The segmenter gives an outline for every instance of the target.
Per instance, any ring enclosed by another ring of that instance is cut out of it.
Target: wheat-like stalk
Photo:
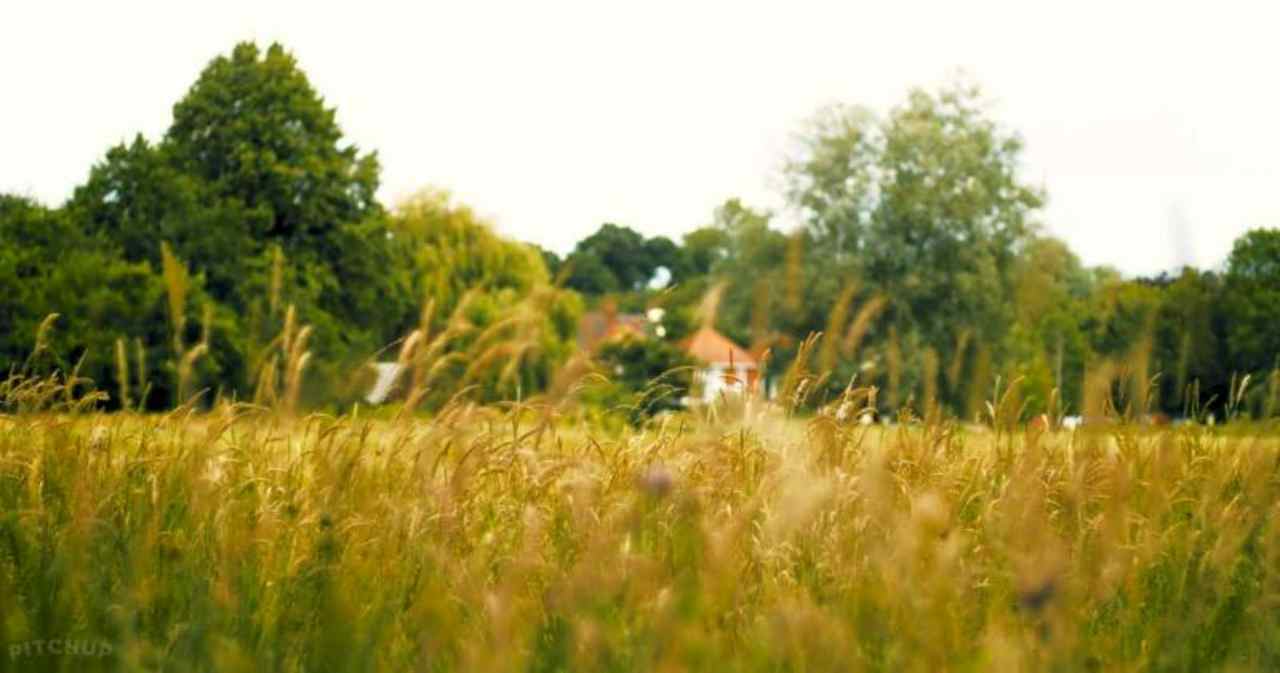
[[[119,403],[122,409],[129,409],[132,405],[129,383],[130,374],[127,357],[127,350],[123,338],[117,338],[115,342],[115,363],[119,394]]]

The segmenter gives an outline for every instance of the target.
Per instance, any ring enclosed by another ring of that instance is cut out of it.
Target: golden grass
[[[803,420],[754,402],[710,413],[669,416],[645,428],[604,431],[586,423],[572,405],[487,408],[458,403],[427,419],[277,415],[243,406],[165,416],[25,414],[0,420],[0,661],[19,670],[733,670],[932,671],[1273,669],[1280,665],[1280,444],[1270,435],[1190,426],[1158,429],[1121,425],[1072,433],[1009,427],[1000,431],[939,421],[923,425],[863,426],[824,414]],[[22,643],[57,638],[97,638],[113,645],[108,656],[2,658]]]

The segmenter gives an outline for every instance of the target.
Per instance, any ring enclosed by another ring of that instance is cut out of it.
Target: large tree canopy
[[[693,269],[682,248],[669,239],[661,236],[646,239],[643,235],[627,227],[606,223],[597,231],[579,242],[572,253],[563,262],[570,268],[566,285],[585,294],[594,295],[642,290],[654,279],[660,269],[666,269],[670,282],[682,282],[691,276]]]
[[[152,145],[139,135],[132,143],[119,145],[108,150],[104,160],[93,167],[86,183],[76,189],[67,207],[70,217],[85,231],[117,244],[126,260],[147,261],[158,268],[161,258],[161,244],[166,243],[186,262],[206,276],[210,292],[220,301],[238,305],[248,300],[241,292],[251,257],[259,253],[265,244],[253,238],[250,214],[237,202],[216,198],[205,181],[174,166],[164,145]]]
[[[362,155],[344,140],[333,109],[325,107],[292,56],[277,44],[263,52],[248,42],[213,60],[175,108],[173,123],[159,144],[140,138],[110,149],[67,205],[68,217],[85,232],[112,243],[125,260],[160,268],[163,243],[202,281],[211,301],[226,311],[225,331],[217,341],[235,351],[241,369],[227,372],[226,387],[243,392],[251,385],[258,353],[266,349],[282,325],[285,305],[295,305],[298,319],[314,327],[310,344],[318,354],[311,379],[333,376],[399,335],[397,319],[421,298],[395,270],[384,210],[373,197],[379,180],[376,156]]]
[[[801,213],[812,241],[805,262],[825,269],[820,281],[857,282],[866,289],[889,299],[885,322],[907,344],[941,353],[944,362],[964,356],[954,351],[970,331],[985,344],[1002,344],[1014,319],[1012,277],[1019,251],[1035,228],[1033,214],[1042,204],[1041,192],[1021,181],[1018,172],[1022,143],[1015,134],[1005,131],[986,115],[978,90],[952,86],[935,93],[918,90],[881,120],[864,109],[838,106],[824,110],[809,125],[801,151],[787,168],[790,201]],[[832,306],[841,289],[826,296]]]
[[[921,329],[929,340],[939,340],[958,325],[986,326],[1008,322],[1006,280],[1021,243],[1034,228],[1030,216],[1043,202],[1039,192],[1018,179],[1021,141],[985,116],[977,90],[950,87],[936,94],[916,90],[906,103],[879,121],[862,109],[834,107],[813,121],[804,152],[789,167],[791,201],[801,209],[815,241],[814,254],[828,256],[833,264],[852,266],[864,280],[882,287],[893,299],[898,318]]]
[[[257,214],[257,240],[282,239],[288,251],[297,246],[310,247],[323,239],[335,227],[365,219],[380,209],[375,197],[380,169],[375,154],[361,155],[353,145],[345,144],[333,108],[327,108],[291,55],[275,43],[263,53],[253,43],[241,43],[227,56],[218,56],[207,66],[186,96],[173,107],[173,123],[163,140],[178,168],[209,183],[214,197],[235,199]]]

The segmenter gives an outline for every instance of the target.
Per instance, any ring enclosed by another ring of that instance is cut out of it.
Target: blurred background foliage
[[[882,412],[929,397],[949,413],[971,418],[997,382],[1015,381],[1029,412],[1080,412],[1087,372],[1117,361],[1151,381],[1150,406],[1170,415],[1227,404],[1233,377],[1273,378],[1280,349],[1280,231],[1259,229],[1241,237],[1221,270],[1182,269],[1151,278],[1126,278],[1110,268],[1088,268],[1063,242],[1047,235],[1038,217],[1046,194],[1020,177],[1021,139],[991,118],[978,88],[960,85],[914,91],[885,115],[847,104],[824,108],[805,124],[783,174],[792,222],[731,197],[678,241],[607,222],[564,255],[507,239],[444,190],[426,189],[390,208],[378,202],[379,159],[346,141],[334,115],[285,48],[244,43],[211,61],[173,111],[173,124],[159,140],[136,139],[109,149],[66,203],[52,209],[19,195],[0,197],[0,367],[78,370],[104,391],[131,390],[134,406],[170,408],[191,392],[249,400],[277,355],[289,317],[308,328],[299,395],[308,406],[341,406],[358,399],[363,380],[350,374],[374,359],[393,359],[409,333],[450,334],[432,400],[467,389],[479,400],[511,399],[547,390],[575,351],[579,315],[606,305],[635,313],[662,308],[660,346],[615,345],[595,359],[602,374],[624,363],[617,385],[639,394],[652,367],[625,364],[679,361],[671,353],[695,328],[708,323],[767,360],[766,381],[776,381],[794,365],[809,334],[825,334],[815,365],[826,374],[814,403],[835,397],[852,380],[879,387]],[[59,313],[39,359],[28,361],[37,328],[50,313]],[[1266,386],[1255,386],[1248,408],[1262,414]],[[164,245],[181,267],[165,275]],[[105,406],[120,407],[124,395],[115,393]]]

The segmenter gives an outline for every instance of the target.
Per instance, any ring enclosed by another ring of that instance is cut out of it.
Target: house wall
[[[699,371],[696,378],[696,382],[701,389],[700,399],[704,403],[711,403],[723,395],[743,394],[745,391],[754,389],[757,377],[756,368],[737,365],[731,369],[727,364],[711,364]]]

